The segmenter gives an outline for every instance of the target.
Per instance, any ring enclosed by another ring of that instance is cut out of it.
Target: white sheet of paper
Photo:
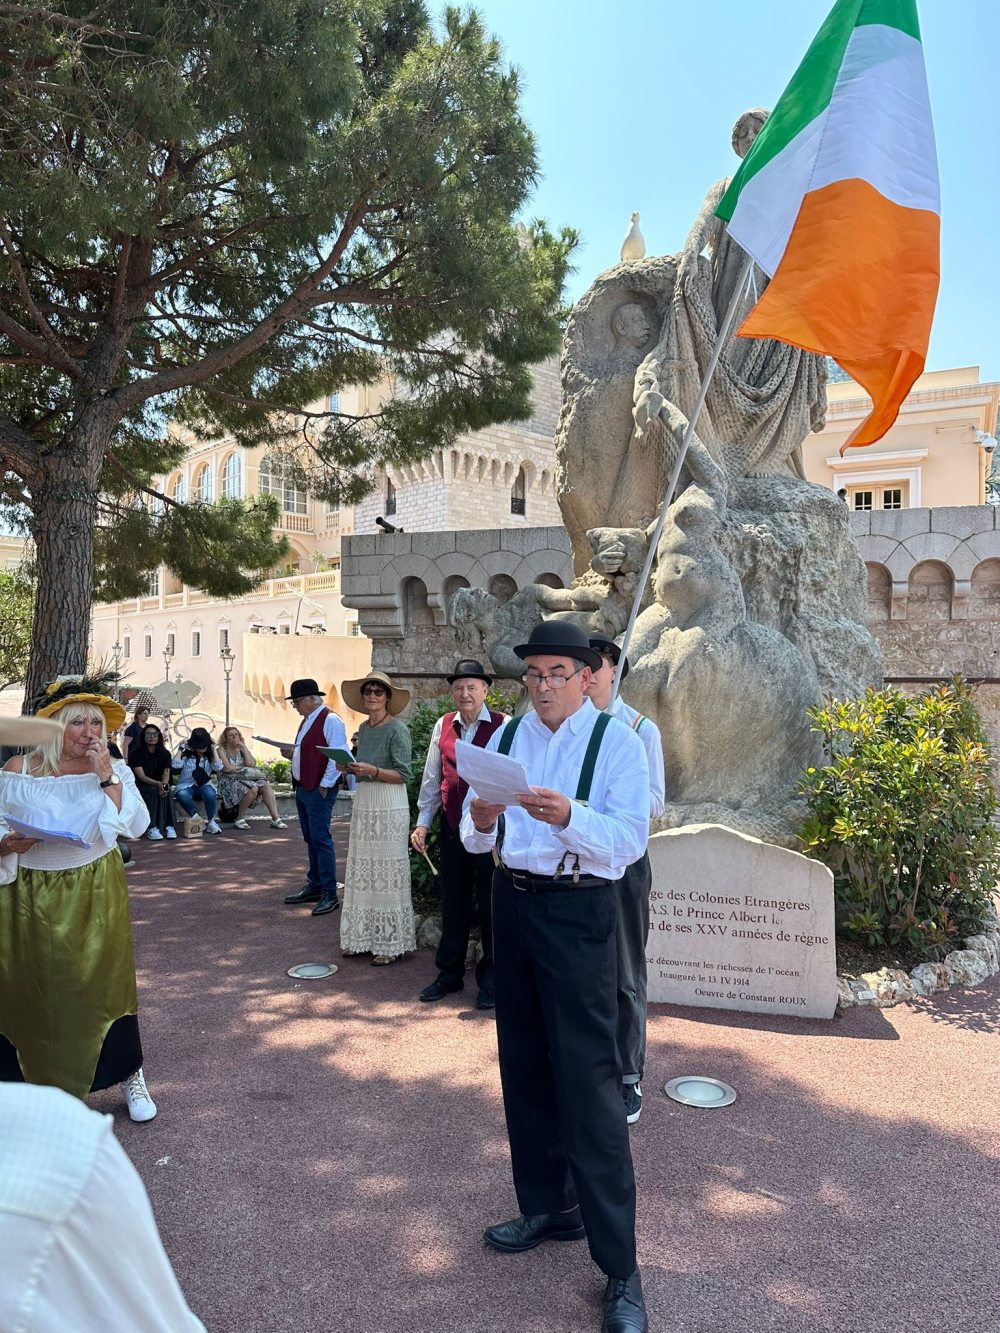
[[[458,772],[477,796],[491,804],[515,805],[517,795],[531,792],[523,762],[510,756],[487,751],[463,740],[456,740],[456,761]]]
[[[93,845],[80,835],[64,830],[48,829],[27,822],[6,814],[4,818],[11,832],[23,837],[41,840],[78,845],[88,849]]]

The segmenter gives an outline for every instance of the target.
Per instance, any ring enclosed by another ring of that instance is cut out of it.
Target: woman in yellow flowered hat
[[[6,763],[0,779],[0,1080],[52,1084],[79,1097],[120,1083],[132,1120],[150,1120],[157,1111],[143,1080],[132,936],[125,871],[116,838],[142,836],[150,820],[126,763],[111,758],[106,736],[124,722],[124,709],[107,692],[112,679],[107,674],[90,677],[60,677],[36,701],[35,714],[56,723],[56,731]]]

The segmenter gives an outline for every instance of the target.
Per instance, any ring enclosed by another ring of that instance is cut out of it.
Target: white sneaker
[[[143,1122],[148,1121],[155,1117],[157,1109],[147,1089],[141,1066],[129,1079],[119,1085],[127,1104],[131,1119],[136,1122]]]
[[[205,825],[205,831],[214,834],[221,834],[222,830],[218,823],[214,819]]]
[[[270,827],[276,829],[284,829],[288,827],[287,823],[281,819],[277,818],[270,821]]]
[[[177,838],[177,834],[175,828],[171,826],[168,826],[165,831],[166,840],[173,840]]]
[[[163,840],[163,835],[158,828],[151,828],[147,833],[146,838],[151,841],[158,841]]]

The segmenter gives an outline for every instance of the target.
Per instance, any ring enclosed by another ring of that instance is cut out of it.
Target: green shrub
[[[411,834],[417,823],[417,803],[427,752],[434,726],[438,718],[455,708],[449,693],[417,705],[408,723],[412,744],[412,774],[408,786],[411,819],[410,824]],[[440,898],[440,888],[425,859],[411,849],[410,857],[412,888],[415,899]],[[486,704],[492,709],[512,714],[519,692],[516,687],[497,684],[488,693]],[[440,872],[440,814],[433,819],[427,835],[427,854]]]
[[[290,782],[291,762],[284,758],[279,759],[259,764],[261,769],[272,783],[285,783]]]
[[[812,711],[816,731],[822,732],[827,766],[808,770],[801,784],[810,812],[800,832],[808,854],[825,863],[834,874],[837,934],[872,947],[906,948],[928,959],[942,956],[964,936],[978,931],[989,915],[1000,862],[991,757],[972,687],[957,679],[912,699],[895,689],[870,690],[862,700],[829,703]]]

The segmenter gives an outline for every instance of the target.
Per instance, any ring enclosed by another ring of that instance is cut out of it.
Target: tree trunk
[[[97,495],[85,468],[70,466],[64,454],[53,470],[59,474],[32,491],[32,533],[36,547],[37,583],[32,644],[25,693],[25,711],[32,711],[31,702],[55,676],[82,672],[86,667],[89,638],[93,581],[93,553]]]

